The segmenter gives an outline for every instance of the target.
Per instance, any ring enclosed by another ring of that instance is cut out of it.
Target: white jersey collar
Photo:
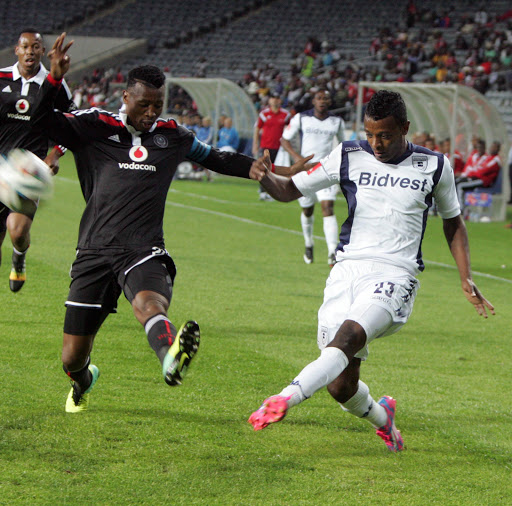
[[[37,74],[28,80],[23,77],[20,72],[18,66],[18,62],[12,66],[12,71],[13,77],[13,81],[17,80],[21,78],[23,84],[27,83],[34,82],[41,86],[46,78],[48,71],[41,62],[40,64],[40,68]]]

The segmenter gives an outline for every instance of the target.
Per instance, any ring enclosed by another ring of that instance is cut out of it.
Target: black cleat
[[[21,289],[24,284],[26,280],[25,252],[20,255],[13,251],[12,260],[12,265],[11,272],[9,278],[9,287],[12,292],[17,292]]]

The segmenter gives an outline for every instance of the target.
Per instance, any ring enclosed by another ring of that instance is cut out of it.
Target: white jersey
[[[413,275],[424,269],[421,250],[421,244],[425,229],[429,209],[434,197],[440,216],[444,219],[454,218],[460,214],[452,168],[447,158],[443,155],[409,143],[406,151],[400,158],[389,163],[382,163],[375,158],[368,141],[350,141],[342,143],[310,170],[296,174],[292,179],[301,193],[308,196],[321,189],[339,183],[347,201],[349,214],[341,229],[340,240],[337,250],[337,259],[361,259],[385,262],[406,269]]]
[[[344,130],[345,126],[342,118],[330,114],[322,120],[318,119],[314,114],[314,109],[296,114],[285,129],[282,137],[286,140],[290,141],[295,135],[299,134],[301,143],[301,156],[305,157],[314,154],[313,162],[318,161],[329,154],[333,148],[333,140],[336,139],[340,142],[344,139]]]

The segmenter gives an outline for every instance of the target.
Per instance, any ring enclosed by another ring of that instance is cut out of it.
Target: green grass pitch
[[[92,357],[102,374],[91,396],[90,411],[78,416],[63,412],[69,385],[59,363],[64,307],[83,201],[70,156],[65,156],[52,200],[42,204],[32,228],[32,244],[27,259],[28,282],[19,294],[11,294],[8,287],[11,247],[9,239],[5,239],[0,279],[0,504],[75,504],[82,505],[129,504],[281,505],[360,504],[385,505],[476,505],[512,504],[511,338],[512,334],[512,232],[500,223],[468,224],[475,282],[496,307],[497,316],[480,319],[460,291],[458,276],[443,236],[440,218],[430,218],[423,246],[428,269],[419,277],[421,286],[410,322],[396,335],[374,342],[361,374],[375,398],[388,393],[397,399],[397,422],[407,448],[399,455],[390,453],[368,424],[344,413],[324,390],[294,409],[283,422],[256,433],[246,420],[265,397],[278,392],[309,362],[317,357],[316,316],[328,270],[320,209],[316,210],[315,264],[304,265],[298,203],[258,202],[256,182],[221,178],[210,183],[175,181],[169,194],[164,225],[167,247],[179,268],[169,315],[177,326],[190,317],[201,323],[202,344],[183,386],[172,390],[163,382],[158,363],[126,300],[121,296],[118,314],[110,316],[98,334]],[[335,204],[340,224],[346,214],[342,198]]]

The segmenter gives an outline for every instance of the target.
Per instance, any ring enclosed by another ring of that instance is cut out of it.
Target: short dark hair
[[[142,65],[134,68],[128,73],[127,82],[127,88],[133,87],[138,81],[147,86],[159,89],[165,84],[165,76],[161,69],[152,65]]]
[[[22,34],[27,33],[38,34],[42,37],[40,38],[43,39],[42,33],[38,30],[34,28],[30,27],[29,27],[21,30],[18,35],[18,40],[20,39]]]
[[[367,105],[365,113],[366,116],[374,120],[381,120],[392,115],[399,125],[404,126],[407,122],[407,113],[405,104],[402,97],[399,93],[387,90],[378,90],[371,98]]]
[[[320,87],[315,91],[313,95],[314,97],[318,94],[321,93],[325,93],[330,96],[330,93],[328,89],[324,87]]]

